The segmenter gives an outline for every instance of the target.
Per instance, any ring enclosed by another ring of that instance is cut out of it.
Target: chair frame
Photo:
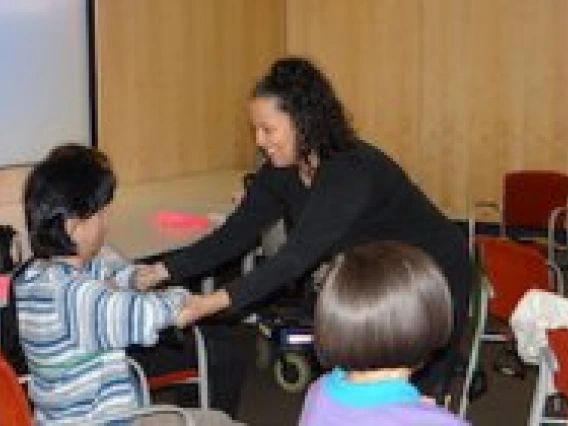
[[[458,410],[458,414],[463,418],[465,418],[469,401],[469,395],[475,371],[479,363],[479,354],[482,340],[488,316],[488,306],[490,294],[490,287],[485,275],[480,274],[479,278],[479,282],[474,284],[475,288],[472,296],[470,305],[471,309],[470,315],[476,316],[475,326],[473,332],[470,354],[466,368],[465,377]]]
[[[550,424],[568,424],[568,418],[553,418],[544,416],[545,403],[548,396],[553,393],[555,389],[554,382],[554,372],[560,368],[559,364],[553,351],[550,346],[540,348],[539,354],[539,366],[536,386],[533,396],[530,414],[528,422],[528,426],[539,426],[543,423]]]
[[[194,325],[192,327],[196,344],[197,358],[197,375],[189,374],[180,379],[176,378],[176,373],[182,373],[186,371],[193,373],[194,369],[188,369],[177,372],[175,371],[171,373],[173,377],[169,378],[167,373],[150,377],[147,381],[146,389],[142,389],[142,398],[147,397],[150,401],[150,391],[158,389],[167,386],[172,386],[184,384],[197,384],[199,391],[199,400],[200,408],[205,410],[210,409],[210,402],[208,378],[208,356],[205,341],[202,333],[198,326]],[[135,362],[131,360],[133,364],[138,366],[133,368],[143,369]]]
[[[547,256],[550,261],[556,262],[557,251],[568,251],[568,206],[565,207],[559,207],[554,209],[551,213],[548,221],[547,232]],[[563,231],[565,244],[563,245],[556,242],[556,234],[560,228]],[[564,217],[564,222],[563,227],[560,221]]]

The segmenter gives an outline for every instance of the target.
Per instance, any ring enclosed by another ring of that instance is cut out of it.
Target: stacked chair
[[[505,342],[508,346],[500,358],[495,361],[495,367],[502,371],[509,368],[508,374],[524,377],[522,366],[514,354],[514,342],[507,324],[519,300],[531,289],[539,289],[549,291],[563,291],[563,280],[558,268],[552,263],[538,250],[533,247],[506,238],[490,236],[477,236],[473,246],[476,254],[474,258],[477,272],[471,303],[471,321],[473,328],[469,356],[459,408],[459,414],[465,417],[474,379],[480,377],[479,352],[482,342]],[[489,316],[499,324],[499,332],[489,332],[488,322]]]
[[[540,289],[564,294],[563,278],[557,264],[564,262],[567,252],[566,245],[568,238],[567,214],[568,196],[568,176],[558,172],[538,170],[512,171],[504,175],[501,202],[481,200],[474,204],[469,218],[469,239],[471,255],[477,271],[477,277],[473,290],[471,308],[471,338],[470,351],[458,413],[465,417],[474,379],[480,377],[479,354],[481,343],[487,341],[508,342],[509,348],[495,363],[495,368],[508,374],[524,377],[521,364],[510,363],[515,346],[510,331],[505,326],[518,302],[529,289]],[[499,213],[499,235],[478,235],[477,213],[482,209],[490,209]],[[500,333],[488,332],[488,320],[489,316],[502,325]]]
[[[540,170],[526,170],[506,173],[503,180],[502,198],[501,202],[483,200],[475,202],[470,213],[470,235],[476,235],[476,215],[480,210],[490,209],[499,213],[499,233],[501,237],[515,239],[532,245],[544,253],[549,261],[563,267],[568,267],[568,176],[560,172]]]
[[[474,284],[471,306],[471,322],[473,326],[473,334],[459,410],[460,414],[465,417],[472,384],[479,367],[479,352],[482,342],[504,342],[510,345],[512,341],[511,333],[505,327],[516,305],[526,292],[532,289],[554,290],[557,286],[549,281],[549,265],[545,256],[533,248],[508,239],[497,237],[478,237],[475,244],[477,254],[475,260],[478,274]],[[488,326],[489,315],[500,324],[500,332],[488,332]],[[561,283],[562,279],[557,268],[553,268],[556,282]],[[518,371],[516,375],[523,376]]]

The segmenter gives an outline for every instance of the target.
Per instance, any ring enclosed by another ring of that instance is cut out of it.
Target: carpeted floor
[[[535,383],[536,368],[528,368],[526,379],[511,378],[493,372],[492,364],[499,346],[498,344],[485,344],[482,348],[481,359],[487,373],[487,392],[471,403],[468,412],[468,418],[474,426],[521,426],[526,425],[533,391]],[[259,370],[254,363],[255,352],[253,332],[249,330],[244,332],[244,340],[248,340],[249,363],[239,413],[239,419],[251,426],[291,426],[296,425],[303,401],[303,394],[291,394],[284,391],[276,384],[272,374],[272,370]]]
[[[290,393],[283,390],[276,384],[272,368],[259,369],[256,364],[256,341],[257,331],[247,326],[239,326],[238,334],[240,343],[247,354],[247,362],[245,380],[238,413],[238,419],[250,426],[296,426],[302,406],[304,393]],[[527,369],[527,377],[523,379],[507,377],[493,371],[492,365],[500,346],[499,344],[486,343],[482,346],[481,355],[481,361],[487,374],[487,391],[471,403],[468,410],[468,420],[475,426],[521,426],[526,425],[536,378],[536,368],[532,367]],[[169,402],[167,393],[158,396],[159,402]]]

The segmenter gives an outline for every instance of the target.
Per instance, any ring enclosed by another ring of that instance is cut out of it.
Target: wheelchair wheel
[[[263,370],[268,369],[271,365],[273,358],[273,345],[271,341],[267,338],[263,336],[258,336],[256,342],[256,365],[258,369]]]
[[[306,357],[297,353],[286,353],[277,359],[274,365],[274,373],[276,381],[281,388],[290,393],[298,393],[304,390],[309,383],[312,375],[312,369]]]

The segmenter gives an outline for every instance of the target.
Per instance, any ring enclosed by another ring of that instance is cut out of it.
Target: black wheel
[[[256,342],[256,365],[260,370],[264,370],[268,369],[271,365],[273,360],[273,344],[269,339],[264,336],[258,335]]]
[[[276,381],[281,388],[290,393],[297,393],[303,391],[310,382],[312,375],[312,369],[306,357],[297,353],[286,353],[279,357],[274,366],[274,373]]]

